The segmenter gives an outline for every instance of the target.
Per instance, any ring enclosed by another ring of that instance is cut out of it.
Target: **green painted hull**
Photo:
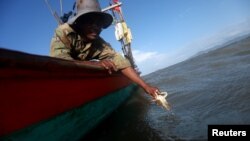
[[[112,93],[111,93],[96,100],[85,104],[79,107],[50,119],[31,126],[22,130],[0,138],[0,140],[13,141],[73,141],[78,140],[85,135],[116,109],[118,108],[120,104],[126,100],[135,90],[137,86],[133,84],[129,85],[129,86]]]

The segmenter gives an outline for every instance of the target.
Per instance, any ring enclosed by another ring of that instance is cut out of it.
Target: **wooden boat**
[[[121,74],[117,73],[110,75],[98,65],[94,65],[84,64],[78,61],[72,61],[44,56],[35,55],[4,49],[0,49],[0,136],[0,140],[39,141],[78,140],[98,124],[121,104],[130,94],[134,92],[137,86],[131,82]]]

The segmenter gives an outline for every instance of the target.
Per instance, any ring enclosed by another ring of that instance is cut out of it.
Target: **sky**
[[[133,53],[136,63],[143,76],[155,71],[169,66],[185,60],[201,51],[220,45],[232,39],[243,35],[250,34],[250,0],[154,0],[120,0],[122,3],[122,9],[125,20],[132,32],[133,37],[132,46]],[[1,19],[0,26],[0,47],[39,55],[49,56],[50,46],[50,42],[57,24],[46,5],[44,0],[0,0],[0,7]],[[117,52],[121,52],[121,45],[115,38],[113,25],[102,31],[101,35],[106,41],[110,43]],[[72,10],[74,0],[63,0],[63,13]],[[60,0],[48,0],[54,10],[60,14]],[[108,7],[110,0],[99,0],[102,8]]]

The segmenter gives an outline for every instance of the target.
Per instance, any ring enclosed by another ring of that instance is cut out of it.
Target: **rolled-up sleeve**
[[[114,64],[115,64],[118,69],[123,69],[131,66],[131,65],[128,59],[124,58],[121,54],[117,53],[116,53],[113,59]]]
[[[103,46],[104,48],[100,55],[99,54],[99,59],[111,59],[117,68],[118,69],[123,69],[131,66],[131,65],[128,59],[127,60],[124,56],[117,52],[107,44],[104,44]]]

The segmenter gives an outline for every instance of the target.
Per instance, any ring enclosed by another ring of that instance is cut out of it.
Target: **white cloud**
[[[196,39],[191,42],[187,45],[178,49],[173,52],[159,53],[161,52],[153,51],[133,50],[133,55],[136,63],[142,73],[142,75],[145,75],[155,71],[183,61],[189,58],[199,52],[202,51],[212,48],[218,45],[222,45],[226,42],[239,36],[247,34],[250,34],[250,20],[246,22],[245,22],[225,28],[222,30],[212,35],[198,39]]]
[[[137,63],[141,63],[148,60],[152,60],[151,59],[156,57],[158,53],[156,52],[145,52],[138,50],[134,50],[133,53],[135,59]]]
[[[136,64],[139,68],[139,69],[142,73],[142,75],[145,75],[152,72],[164,67],[165,67],[172,61],[169,61],[167,54],[162,54],[158,52],[154,51],[145,51],[139,50],[135,50],[134,49],[133,54]]]
[[[212,35],[208,35],[207,37],[203,37],[199,39],[194,40],[191,42],[186,46],[181,48],[181,49],[175,52],[177,53],[176,55],[184,57],[182,59],[184,60],[192,56],[201,51],[202,51],[218,46],[222,45],[231,40],[243,35],[246,35],[250,33],[250,20],[248,20],[237,24],[226,27],[225,28],[218,31]]]

